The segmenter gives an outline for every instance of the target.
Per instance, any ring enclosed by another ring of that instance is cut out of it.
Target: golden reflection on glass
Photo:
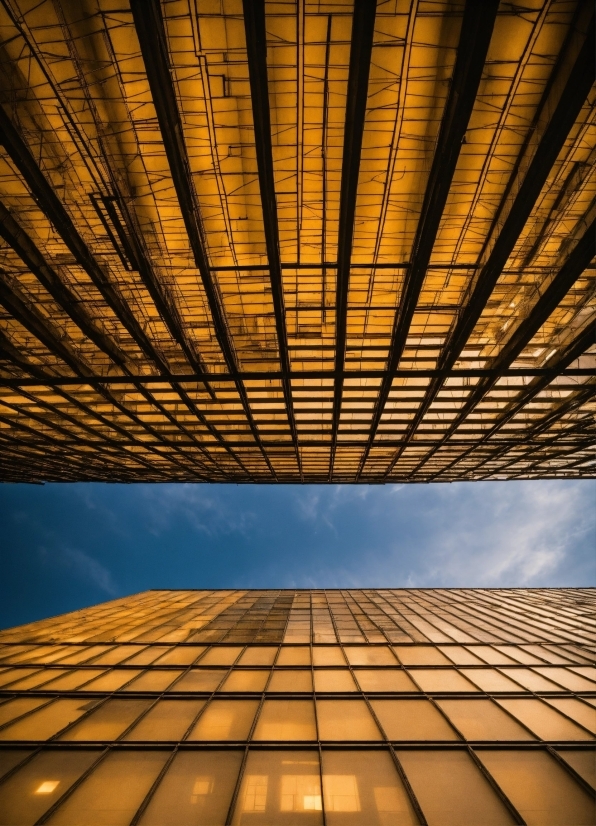
[[[263,704],[253,738],[255,740],[297,741],[304,740],[317,740],[314,705],[313,700],[287,700],[267,699]]]
[[[269,675],[269,671],[261,670],[234,670],[226,679],[220,691],[225,692],[262,692],[265,688]]]
[[[60,698],[25,717],[16,721],[0,731],[0,740],[46,740],[53,736],[83,715],[96,704],[95,700],[90,702],[85,698]]]
[[[349,663],[353,666],[364,666],[368,665],[391,666],[397,665],[396,659],[390,648],[385,646],[346,646],[344,649]]]
[[[407,672],[397,668],[393,669],[355,669],[354,674],[363,692],[419,692],[420,690],[411,679]]]
[[[319,728],[319,735],[321,740],[339,741],[378,740],[383,738],[364,700],[353,700],[317,699],[317,712]]]
[[[249,753],[232,821],[234,825],[254,824],[260,826],[282,826],[286,824],[302,824],[316,826],[323,823],[319,757],[316,751],[285,751],[253,751]]]
[[[117,739],[139,716],[151,706],[152,701],[148,699],[109,699],[104,703],[98,706],[89,716],[60,736],[60,740],[77,741],[109,741]]]
[[[452,740],[458,740],[459,736],[430,701],[419,699],[372,699],[371,705],[388,739],[397,741]]]
[[[591,735],[543,701],[536,699],[523,699],[501,698],[497,701],[511,714],[519,720],[539,737],[548,741],[579,740],[586,740],[593,739]]]
[[[535,739],[531,734],[501,708],[489,699],[437,699],[437,704],[444,712],[466,739],[481,741],[523,741]]]
[[[272,676],[268,687],[268,691],[273,692],[283,692],[287,693],[298,692],[312,692],[313,688],[312,674],[310,670],[275,670]]]
[[[181,739],[205,703],[205,700],[176,699],[166,699],[159,701],[149,710],[123,739],[127,741],[176,741]]]
[[[343,669],[316,669],[314,672],[314,683],[315,691],[320,693],[331,692],[354,692],[358,691],[357,687],[349,670],[345,668]]]
[[[195,725],[189,736],[190,741],[198,740],[213,741],[241,741],[247,739],[259,704],[258,700],[248,700],[216,699],[209,704]]]
[[[307,646],[286,646],[281,647],[276,663],[277,665],[288,666],[310,666],[311,662],[311,657],[310,648]]]
[[[141,826],[224,826],[241,764],[243,755],[241,751],[190,751],[177,754],[152,798],[140,821]]]

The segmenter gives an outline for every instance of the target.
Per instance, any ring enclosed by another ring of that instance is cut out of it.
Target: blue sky
[[[250,587],[511,586],[596,585],[596,481],[550,481],[546,480],[422,485],[353,486],[117,485],[94,484],[0,485],[0,628],[14,625],[154,587],[171,588]]]

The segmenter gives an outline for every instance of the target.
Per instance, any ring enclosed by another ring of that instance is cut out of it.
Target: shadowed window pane
[[[143,826],[224,826],[242,759],[242,752],[234,751],[219,752],[215,751],[178,752],[140,821]]]
[[[405,789],[389,754],[383,751],[323,751],[323,790],[327,826],[369,826],[409,826],[418,822]]]
[[[46,697],[21,697],[17,699],[13,699],[0,705],[0,725],[3,725],[14,719],[47,703],[50,698]]]
[[[370,702],[389,740],[459,740],[458,736],[442,715],[428,700],[408,700],[378,699]]]
[[[380,740],[382,737],[366,704],[363,700],[317,700],[317,711],[319,727],[320,740]]]
[[[532,735],[497,705],[491,701],[482,699],[464,700],[438,699],[437,703],[467,740],[533,740]]]
[[[429,825],[434,826],[506,826],[514,823],[511,815],[468,754],[462,751],[399,751],[398,755],[406,774]]]
[[[4,826],[23,826],[35,823],[95,761],[101,752],[94,751],[62,751],[54,750],[40,753],[4,783],[0,787],[0,823]]]
[[[361,688],[365,692],[419,692],[418,688],[410,678],[407,672],[397,669],[370,670],[362,669],[355,670],[355,676]]]
[[[232,824],[254,824],[260,826],[282,826],[286,824],[315,826],[322,823],[322,802],[319,759],[316,751],[253,751],[249,754],[233,817]]]
[[[586,826],[595,822],[594,803],[583,790],[550,755],[543,751],[508,751],[478,751],[479,757],[529,826]]]
[[[10,749],[4,750],[0,750],[0,778],[6,774],[14,767],[23,760],[31,753],[31,750],[19,749]]]
[[[179,740],[189,727],[204,704],[204,700],[168,700],[160,700],[123,739],[128,740],[139,741],[164,740]]]
[[[188,739],[193,740],[221,740],[238,741],[247,739],[259,704],[258,700],[222,700],[212,700],[194,727]]]
[[[94,741],[109,741],[117,738],[151,705],[152,701],[147,699],[131,699],[125,700],[116,699],[107,701],[80,723],[61,736],[60,740]]]
[[[266,700],[261,711],[254,735],[254,740],[315,740],[317,736],[313,700]]]
[[[150,751],[144,752],[136,751],[111,752],[89,776],[58,809],[48,822],[60,826],[127,826],[139,807],[170,754],[165,751]]]

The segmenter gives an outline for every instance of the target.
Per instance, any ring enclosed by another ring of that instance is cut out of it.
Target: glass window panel
[[[151,669],[142,674],[122,690],[127,691],[135,691],[163,692],[184,672],[171,669],[167,670]]]
[[[72,649],[72,653],[61,659],[61,665],[66,664],[77,664],[85,662],[97,656],[109,648],[109,646],[99,645],[94,646],[90,646],[76,647]]]
[[[0,750],[0,778],[7,774],[13,768],[30,754],[31,754],[31,750],[21,749],[6,749]]]
[[[201,658],[200,665],[233,665],[244,648],[241,647],[218,646],[213,646]]]
[[[527,668],[512,668],[510,669],[503,669],[503,672],[507,674],[511,679],[516,681],[523,687],[531,691],[561,691],[560,686],[547,679],[543,676]]]
[[[169,646],[149,646],[144,649],[140,648],[139,653],[135,655],[127,660],[127,665],[148,665],[153,663],[161,656],[169,651]]]
[[[313,662],[315,666],[330,666],[334,665],[343,666],[345,665],[345,659],[342,650],[340,646],[313,646]]]
[[[482,660],[480,659],[464,647],[452,645],[450,646],[440,646],[439,648],[451,661],[457,665],[482,665]]]
[[[52,663],[60,659],[68,653],[69,649],[65,646],[52,646],[41,652],[32,651],[27,660],[28,662],[43,663]]]
[[[490,700],[478,699],[463,700],[457,699],[440,699],[436,702],[467,740],[490,740],[499,741],[534,740],[533,736],[501,708]]]
[[[596,756],[593,749],[574,750],[562,749],[557,749],[558,754],[587,782],[596,790]]]
[[[311,663],[310,647],[306,646],[282,646],[277,661],[277,665],[304,665],[309,666]]]
[[[314,673],[314,684],[316,692],[353,692],[358,690],[349,670],[345,669],[317,669]]]
[[[313,700],[277,700],[271,699],[264,702],[254,734],[254,740],[313,740],[317,738]]]
[[[20,720],[15,722],[0,731],[0,740],[45,740],[51,737],[84,714],[93,705],[81,699],[61,698]]]
[[[3,725],[26,713],[47,703],[49,699],[48,697],[21,697],[19,698],[10,700],[0,705],[0,725]]]
[[[39,674],[43,673],[38,669],[34,668],[12,669],[12,668],[0,673],[0,686],[6,686],[33,674]]]
[[[191,751],[177,754],[155,793],[140,821],[141,826],[221,826],[225,823],[236,781],[242,760],[242,752],[234,751]]]
[[[594,804],[588,795],[552,757],[542,750],[518,751],[483,751],[478,752],[479,757],[529,826],[581,826],[594,823]]]
[[[395,645],[393,649],[401,663],[405,665],[451,665],[451,661],[447,659],[443,653],[433,646],[401,645]]]
[[[93,751],[49,750],[38,754],[4,783],[0,787],[0,823],[4,826],[18,826],[35,823],[96,760],[101,752]]]
[[[434,826],[463,826],[468,824],[476,826],[499,826],[514,823],[513,818],[469,755],[463,751],[412,751],[398,751],[398,756],[429,825]]]
[[[580,740],[591,739],[589,734],[545,703],[537,699],[512,699],[504,698],[498,700],[500,704],[542,739],[551,741],[566,740]]]
[[[347,741],[368,740],[381,740],[382,736],[364,700],[317,700],[317,712],[319,728],[319,735],[321,740],[343,740]]]
[[[259,704],[259,700],[232,700],[218,699],[212,701],[203,713],[195,725],[188,739],[211,741],[218,740],[239,741],[247,739]]]
[[[313,688],[311,671],[303,670],[275,670],[272,675],[271,680],[268,687],[268,691],[289,692],[312,692]]]
[[[262,692],[265,688],[269,675],[269,671],[261,670],[233,670],[226,679],[220,690],[224,692]]]
[[[139,652],[139,645],[120,645],[102,654],[95,659],[94,660],[94,665],[113,665],[118,664],[129,657]]]
[[[228,672],[224,670],[193,669],[187,673],[173,686],[171,690],[189,692],[211,692],[215,690]]]
[[[157,702],[131,731],[123,739],[129,741],[150,741],[154,740],[177,741],[184,735],[205,703],[204,700],[168,699]]]
[[[346,646],[344,650],[349,663],[352,665],[396,665],[396,660],[394,654],[388,647],[366,646]]]
[[[473,653],[482,660],[492,665],[496,665],[511,664],[516,662],[512,658],[490,646],[486,645],[473,646],[468,644],[467,649]]]
[[[326,823],[330,826],[377,826],[409,826],[418,822],[406,791],[389,754],[384,751],[325,751],[323,753],[323,787]]]
[[[496,645],[495,648],[509,656],[517,662],[530,665],[537,664],[541,664],[543,661],[531,653],[518,646],[508,645]]]
[[[139,670],[127,669],[114,669],[95,679],[91,682],[85,685],[83,690],[88,691],[98,691],[111,692],[117,690],[143,672]]]
[[[549,698],[547,702],[568,716],[575,720],[596,735],[596,709],[576,698]]]
[[[177,665],[190,665],[194,663],[199,656],[206,648],[206,646],[192,646],[188,645],[171,648],[162,655],[156,663],[160,665],[166,664]],[[221,662],[215,664],[228,664],[227,661]],[[226,649],[230,651],[233,649]]]
[[[591,691],[596,690],[596,683],[565,668],[551,667],[536,667],[536,671],[547,678],[552,680],[567,689],[573,691]]]
[[[249,665],[272,665],[275,659],[277,652],[277,647],[269,646],[250,646],[244,651],[238,663],[244,666]]]
[[[57,826],[72,826],[83,823],[87,826],[127,826],[138,809],[169,755],[167,751],[141,751],[136,750],[111,752],[90,775],[57,810],[48,822]]]
[[[322,824],[322,800],[320,782],[320,769],[318,755],[316,751],[250,751],[248,758],[232,821],[233,824],[258,824],[262,826],[282,826],[286,824]]]
[[[495,669],[485,668],[467,669],[463,668],[460,672],[481,689],[488,692],[520,692],[522,689],[520,685],[502,674]],[[511,669],[511,677],[515,680],[515,670]]]
[[[406,700],[381,699],[370,702],[389,740],[411,741],[424,740],[459,740],[458,735],[431,702],[427,700]]]
[[[24,677],[18,678],[21,674],[27,673],[28,669],[20,669],[14,677],[10,685],[10,690],[23,690],[37,687],[42,685],[55,677],[71,673],[71,671],[59,669],[51,669],[45,668],[43,669]]]
[[[356,669],[354,673],[357,680],[361,688],[365,692],[419,692],[418,688],[413,682],[405,671],[397,669],[380,669],[378,670]]]
[[[44,685],[44,690],[74,690],[91,681],[105,674],[105,669],[79,669],[66,672],[56,672],[56,677],[45,684]]]
[[[464,676],[454,669],[417,669],[410,673],[415,682],[419,684],[422,690],[429,692],[469,692],[478,691],[477,687],[468,681]]]
[[[115,740],[146,710],[150,707],[152,701],[148,699],[111,699],[101,705],[89,716],[60,737],[61,740],[78,741],[108,741]]]

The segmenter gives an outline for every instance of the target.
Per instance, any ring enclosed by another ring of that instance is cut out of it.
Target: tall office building
[[[595,383],[596,126],[594,0],[177,0],[3,0],[0,17],[0,480],[355,482],[594,477]]]
[[[530,826],[582,826],[595,823],[596,643],[596,591],[587,589],[515,590],[370,589],[366,590],[151,591],[0,633],[0,824],[25,824],[181,826],[320,824],[331,826],[427,824],[431,826],[491,826],[526,823]]]

